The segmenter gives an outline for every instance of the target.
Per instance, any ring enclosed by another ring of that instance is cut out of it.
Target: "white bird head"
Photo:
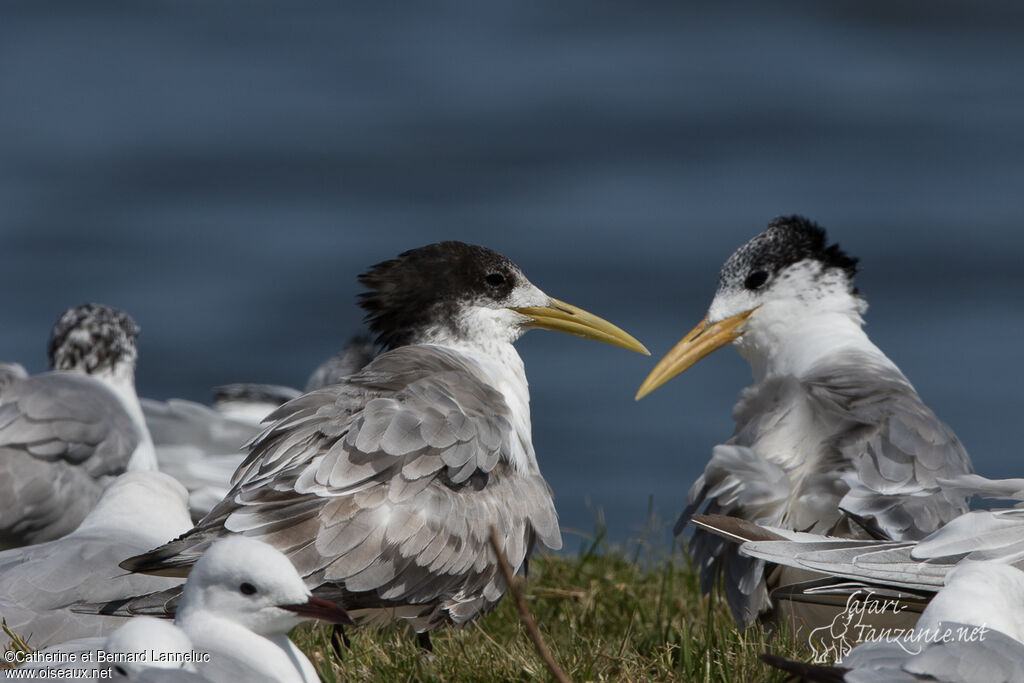
[[[797,216],[774,219],[764,231],[736,250],[722,267],[716,292],[706,315],[654,368],[638,390],[638,400],[725,344],[733,343],[749,358],[802,320],[828,313],[837,313],[855,317],[858,324],[866,305],[852,286],[857,260],[843,253],[836,244],[827,245],[825,231],[807,219]]]
[[[317,619],[334,623],[352,623],[345,610],[331,602],[313,597],[291,562],[278,550],[260,541],[242,536],[232,536],[217,541],[202,555],[193,568],[186,583],[176,621],[186,621],[200,611],[234,622],[260,635],[284,634],[305,620]]]
[[[448,240],[405,252],[396,258],[377,264],[358,278],[368,290],[360,296],[360,304],[367,312],[367,321],[379,344],[388,349],[414,343],[468,343],[486,347],[495,341],[511,343],[527,329],[535,327],[551,329],[619,346],[643,353],[649,353],[637,340],[612,324],[583,310],[548,296],[529,281],[518,266],[502,255],[489,249]]]

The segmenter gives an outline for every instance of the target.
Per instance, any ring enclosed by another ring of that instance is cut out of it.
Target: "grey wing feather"
[[[851,489],[839,504],[841,509],[870,526],[877,534],[894,539],[920,539],[967,510],[968,496],[938,486],[938,479],[972,473],[971,461],[956,436],[923,402],[903,375],[893,366],[880,363],[865,355],[858,355],[804,380],[822,415],[829,413],[847,422],[848,427],[837,436],[833,445],[838,459],[849,464],[843,479]]]
[[[82,467],[94,476],[122,473],[140,438],[139,432],[113,392],[99,381],[84,375],[54,372],[34,376],[7,384],[0,395],[0,447],[25,452],[38,458],[52,461],[63,460]]]
[[[96,502],[108,478],[124,472],[131,456],[144,437],[113,392],[99,381],[84,375],[57,372],[11,379],[0,391],[0,548],[40,542],[59,537],[73,530]]]
[[[521,472],[507,458],[519,441],[509,422],[510,411],[501,394],[479,379],[461,357],[438,347],[413,346],[383,354],[348,382],[319,389],[284,405],[271,416],[272,423],[253,443],[249,457],[236,474],[232,493],[185,537],[123,566],[142,571],[179,571],[193,562],[212,539],[230,531],[255,536],[285,551],[317,594],[339,600],[356,619],[373,619],[375,611],[412,606],[405,614],[420,631],[445,621],[463,622],[491,608],[506,590],[488,543],[491,525],[496,526],[512,566],[520,566],[538,541],[551,548],[560,548],[561,540],[550,489],[539,473]]]
[[[791,490],[789,477],[782,469],[758,455],[750,448],[734,445],[715,446],[710,462],[689,492],[687,508],[676,524],[675,531],[679,535],[696,510],[703,508],[706,514],[727,515],[768,524],[779,524]],[[741,556],[735,543],[698,528],[690,542],[690,548],[700,572],[701,585],[704,592],[710,591],[719,573],[726,573],[726,594],[734,616],[739,623],[747,623],[768,606],[768,594],[760,578],[764,570],[764,563],[759,559]]]
[[[1017,501],[1024,501],[1024,479],[1019,478],[999,479],[990,479],[974,473],[970,474],[964,474],[938,479],[938,485],[947,490],[970,496],[977,495],[984,498]]]
[[[846,539],[801,535],[798,540],[749,542],[742,545],[740,553],[769,562],[872,583],[935,592],[943,586],[949,572],[965,559],[980,561],[993,560],[1024,569],[1024,509],[1010,509],[993,511],[975,511],[964,514],[920,541],[887,541]]]
[[[955,564],[925,564],[911,559],[912,543],[902,542],[878,543],[864,542],[860,546],[856,542],[826,541],[817,547],[795,542],[780,541],[743,544],[742,553],[774,563],[845,578],[913,589],[936,591],[944,585],[945,576]]]
[[[916,544],[912,551],[912,557],[918,561],[946,559],[960,559],[966,552],[971,559],[996,559],[1005,563],[1020,564],[1024,549],[1024,508],[991,511],[979,510],[962,515]]]
[[[896,368],[859,353],[799,380],[792,376],[774,378],[745,391],[735,410],[736,430],[728,445],[717,447],[708,468],[690,491],[689,506],[676,530],[697,510],[740,517],[781,527],[830,531],[852,536],[864,535],[861,524],[879,536],[899,539],[921,538],[967,510],[967,495],[941,489],[939,479],[970,473],[970,461],[955,435],[923,404],[910,384]],[[697,530],[690,544],[702,572],[702,584],[706,591],[719,571],[725,572],[727,592],[734,615],[744,623],[769,604],[761,581],[764,560],[741,556],[733,543]],[[791,483],[787,471],[749,449],[789,418],[790,406],[805,406],[822,427],[832,430],[834,437],[823,445],[815,468]],[[857,526],[842,520],[843,511],[858,521]],[[745,449],[727,452],[721,448]]]

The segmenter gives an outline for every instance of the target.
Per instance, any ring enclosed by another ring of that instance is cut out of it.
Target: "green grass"
[[[721,595],[701,596],[695,574],[681,550],[662,557],[643,556],[635,545],[626,549],[608,548],[599,537],[575,556],[542,555],[531,560],[529,579],[522,584],[531,610],[559,664],[573,681],[783,681],[787,677],[761,663],[757,657],[767,650],[797,658],[806,658],[806,649],[785,634],[768,635],[760,626],[739,632]],[[325,681],[526,681],[551,679],[521,624],[511,599],[506,596],[493,613],[462,629],[448,629],[433,633],[434,656],[423,655],[410,631],[396,627],[384,630],[366,629],[350,633],[351,646],[339,661],[330,645],[330,630],[322,627],[294,632],[293,639],[311,658]]]

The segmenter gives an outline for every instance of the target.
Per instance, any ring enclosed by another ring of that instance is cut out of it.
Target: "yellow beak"
[[[510,309],[528,318],[521,326],[527,328],[541,328],[554,330],[632,350],[647,355],[651,353],[640,342],[620,328],[603,319],[570,304],[549,297],[548,305],[535,307],[514,307]]]
[[[757,308],[754,308],[712,324],[705,318],[678,343],[665,356],[655,367],[640,386],[635,398],[639,400],[720,347],[740,337],[742,333],[736,331]]]

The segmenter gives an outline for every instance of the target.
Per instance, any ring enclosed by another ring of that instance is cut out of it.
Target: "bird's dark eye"
[[[257,588],[252,584],[247,582],[243,582],[239,587],[240,592],[246,595],[251,595],[257,593]]]
[[[499,286],[505,283],[505,277],[500,273],[494,272],[496,273],[491,273],[486,276],[485,279],[488,284],[492,286]]]
[[[761,287],[768,280],[768,272],[759,270],[752,273],[748,276],[744,282],[744,287],[749,290],[755,290]]]

